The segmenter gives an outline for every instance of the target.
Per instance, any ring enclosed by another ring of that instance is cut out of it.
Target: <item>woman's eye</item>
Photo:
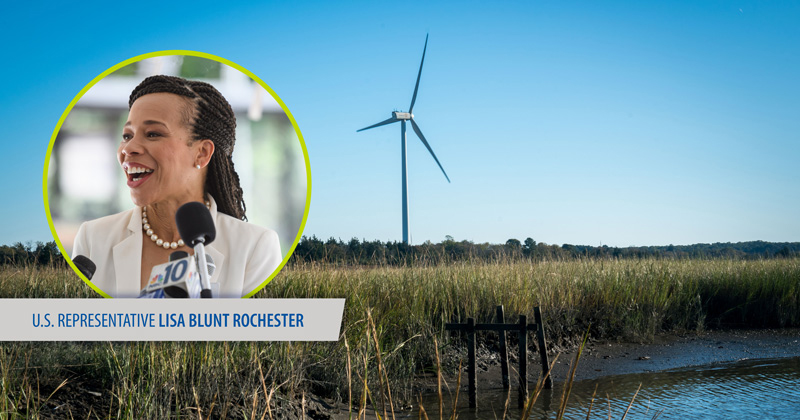
[[[150,138],[153,137],[160,137],[161,135],[160,133],[156,132],[149,132],[145,135]]]
[[[133,135],[129,133],[123,133],[122,136],[123,141],[130,141],[128,140],[132,139]]]

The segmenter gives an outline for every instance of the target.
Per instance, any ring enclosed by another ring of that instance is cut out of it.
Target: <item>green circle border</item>
[[[290,249],[278,267],[263,283],[242,298],[249,298],[262,289],[283,269],[299,243],[307,221],[310,206],[312,185],[310,162],[306,145],[298,124],[286,105],[277,94],[262,80],[245,68],[229,60],[211,54],[189,50],[163,50],[139,55],[114,65],[90,81],[70,102],[61,116],[54,130],[49,143],[44,163],[43,178],[43,197],[45,210],[49,226],[60,252],[74,272],[88,285],[102,296],[112,298],[108,294],[101,290],[82,274],[66,252],[59,238],[54,225],[49,205],[48,190],[48,175],[51,155],[55,140],[66,118],[72,109],[88,90],[105,77],[119,69],[128,65],[148,58],[177,55],[205,58],[224,64],[236,69],[245,74],[267,91],[280,106],[290,121],[298,137],[303,152],[305,165],[307,186],[305,207],[303,217],[296,237]]]

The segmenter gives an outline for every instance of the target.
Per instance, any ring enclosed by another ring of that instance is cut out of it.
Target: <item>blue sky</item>
[[[148,2],[93,5],[13,6],[0,28],[6,42],[0,108],[5,133],[0,161],[6,175],[0,187],[0,244],[51,239],[42,199],[42,171],[48,142],[61,113],[85,84],[114,64],[146,52],[171,49],[202,51],[232,60],[258,75],[285,101],[301,128],[309,151],[313,183],[311,209],[304,234],[327,238],[401,239],[399,128],[396,124],[356,134],[355,130],[388,118],[391,111],[408,109],[426,33],[431,35],[414,115],[452,181],[449,185],[421,143],[409,134],[410,231],[413,243],[444,240],[445,235],[481,242],[531,237],[540,242],[622,246],[758,240],[800,242],[800,80],[800,3],[740,1],[610,2],[458,2],[447,3],[307,2],[229,6],[217,1],[163,6]]]

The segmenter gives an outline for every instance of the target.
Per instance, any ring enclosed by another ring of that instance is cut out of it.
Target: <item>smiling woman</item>
[[[45,161],[45,208],[52,233],[60,249],[86,283],[101,294],[116,297],[136,297],[155,266],[168,262],[171,252],[190,251],[181,240],[174,220],[178,206],[189,201],[208,206],[218,235],[207,248],[213,297],[239,297],[252,295],[276,276],[299,242],[308,213],[311,183],[309,161],[300,131],[288,108],[271,88],[251,72],[223,58],[192,51],[160,51],[137,56],[113,66],[88,83],[69,104],[55,128]],[[93,277],[88,276],[92,261],[96,267]]]
[[[245,222],[245,205],[238,175],[234,169],[232,158],[236,133],[236,119],[230,103],[209,83],[172,76],[157,75],[146,78],[130,93],[129,110],[117,152],[117,160],[126,178],[134,209],[82,223],[75,238],[73,256],[85,255],[96,264],[97,270],[92,280],[96,286],[113,297],[136,297],[147,283],[153,267],[168,261],[171,253],[177,250],[193,252],[181,239],[175,221],[176,210],[185,203],[196,201],[205,203],[209,209],[217,231],[216,240],[205,249],[215,265],[211,278],[212,292],[215,297],[240,297],[252,291],[265,281],[281,263],[282,257],[278,236],[274,231]]]

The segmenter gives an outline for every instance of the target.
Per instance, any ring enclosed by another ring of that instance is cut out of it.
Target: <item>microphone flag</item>
[[[188,256],[155,266],[152,270],[150,275],[150,279],[141,293],[140,298],[200,298],[202,288],[200,282],[200,276],[194,256]]]

